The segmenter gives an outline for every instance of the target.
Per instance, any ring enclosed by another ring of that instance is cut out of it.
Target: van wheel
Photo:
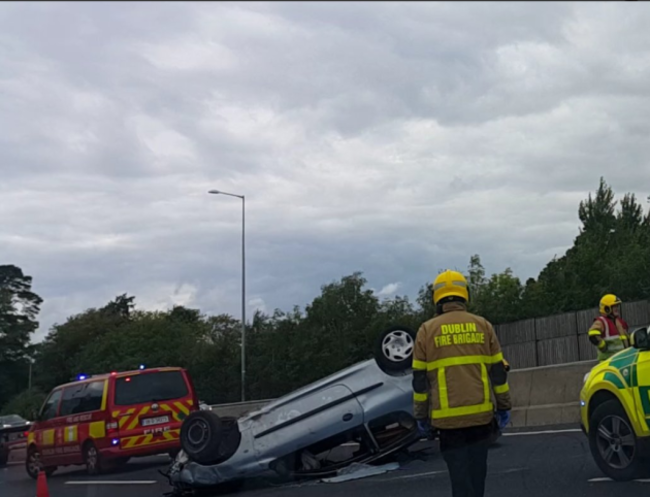
[[[100,454],[93,442],[88,442],[84,445],[83,454],[83,458],[86,469],[87,474],[91,476],[97,475],[101,473],[103,468]]]
[[[26,471],[30,477],[36,480],[40,471],[43,470],[48,477],[52,475],[56,471],[57,467],[55,466],[50,466],[43,468],[40,459],[40,454],[37,449],[33,445],[28,449],[25,463]]]
[[[609,400],[596,408],[592,415],[589,423],[590,427],[589,438],[591,452],[594,459],[601,471],[614,480],[621,481],[628,481],[640,475],[641,465],[636,436],[625,411],[617,400]]]
[[[222,432],[222,422],[218,415],[211,411],[199,410],[190,413],[188,417],[184,420],[181,429],[180,437],[182,449],[188,456],[192,460],[202,464],[208,464],[219,458],[219,449],[223,439]]]
[[[396,372],[401,372],[411,368],[416,336],[416,332],[409,328],[404,326],[392,326],[381,333],[376,342],[375,351],[375,358],[377,363],[382,370],[387,373]]]

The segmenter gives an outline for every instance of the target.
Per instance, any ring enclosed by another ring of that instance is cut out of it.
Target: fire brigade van
[[[111,470],[125,463],[132,457],[168,453],[173,457],[180,448],[179,434],[182,422],[192,411],[198,410],[198,403],[191,377],[185,369],[172,367],[146,369],[142,365],[138,370],[91,376],[80,375],[77,381],[58,386],[51,391],[42,406],[28,433],[26,463],[27,474],[36,479],[41,468],[48,476],[60,466],[73,465],[85,465],[88,474],[92,475]]]

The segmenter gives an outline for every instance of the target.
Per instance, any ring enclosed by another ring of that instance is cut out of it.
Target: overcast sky
[[[206,194],[211,187],[246,195],[248,312],[306,305],[320,292],[320,285],[362,270],[377,293],[415,296],[418,288],[446,267],[466,269],[471,254],[479,253],[489,274],[511,267],[522,280],[536,275],[553,256],[563,254],[578,233],[577,203],[596,188],[602,174],[619,195],[630,190],[645,199],[650,178],[650,4],[633,2],[599,3],[350,3],[29,3],[0,3],[0,263],[16,264],[34,278],[34,290],[44,298],[36,340],[40,340],[52,324],[123,293],[135,295],[138,308],[163,309],[176,303],[240,316],[241,202],[235,198]]]

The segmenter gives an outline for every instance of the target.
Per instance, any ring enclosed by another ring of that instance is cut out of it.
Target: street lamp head
[[[207,193],[212,194],[219,194],[222,193],[218,190],[211,190]]]

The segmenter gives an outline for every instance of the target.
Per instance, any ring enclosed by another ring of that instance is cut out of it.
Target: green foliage
[[[17,414],[28,420],[34,420],[34,413],[37,413],[45,399],[46,393],[37,388],[25,390],[12,398],[5,404],[0,413],[4,415],[9,414]]]
[[[29,344],[30,336],[38,327],[37,317],[42,301],[40,297],[31,290],[32,278],[23,274],[21,269],[13,265],[0,265],[0,406],[23,389],[28,386],[28,359],[33,350]]]

